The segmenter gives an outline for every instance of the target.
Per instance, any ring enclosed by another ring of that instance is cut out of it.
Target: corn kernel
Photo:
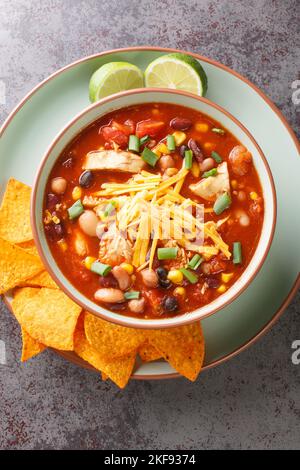
[[[222,282],[227,283],[230,281],[234,274],[232,273],[222,273],[221,276]]]
[[[176,284],[180,284],[183,280],[183,275],[181,271],[177,270],[170,270],[167,277],[170,281]]]
[[[238,186],[238,182],[235,180],[231,180],[231,185],[233,189],[236,189]]]
[[[209,150],[213,150],[215,148],[215,144],[211,142],[205,142],[203,145],[204,149]]]
[[[258,198],[258,194],[256,192],[252,191],[251,193],[250,191],[250,197],[252,200],[256,200]]]
[[[180,146],[184,142],[186,138],[186,134],[184,132],[180,131],[175,131],[173,134],[175,141],[176,146]]]
[[[174,293],[175,296],[183,296],[183,298],[186,294],[186,289],[183,287],[179,287],[175,288],[173,293]]]
[[[46,210],[45,212],[44,223],[46,224],[50,224],[52,221],[52,216],[49,210]]]
[[[133,272],[134,269],[132,265],[128,263],[123,262],[120,266],[130,275],[134,273]]]
[[[82,190],[79,186],[75,186],[73,189],[72,194],[72,199],[76,201],[77,200],[79,200],[82,196]]]
[[[162,154],[158,148],[159,147],[154,147],[152,150],[153,154],[154,152],[159,158]]]
[[[95,257],[87,256],[84,260],[84,264],[86,268],[90,270],[92,265],[96,260],[96,258]]]
[[[200,173],[200,168],[197,162],[195,161],[193,161],[191,171],[193,176],[195,177],[199,177]]]
[[[160,152],[164,154],[169,154],[169,152],[168,148],[165,143],[162,143],[158,144],[157,148],[159,151]]]
[[[57,241],[57,243],[60,249],[64,252],[66,251],[68,247],[67,242],[63,239],[59,239],[61,240]]]
[[[227,288],[223,283],[218,289],[217,287],[217,292],[222,294],[223,293],[227,290]]]
[[[56,224],[56,225],[60,223],[60,220],[55,214],[52,218],[53,223]]]
[[[209,125],[206,123],[196,123],[195,126],[196,131],[206,133],[204,132],[208,132],[209,128]]]

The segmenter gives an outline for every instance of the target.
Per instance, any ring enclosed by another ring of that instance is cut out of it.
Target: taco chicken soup
[[[128,315],[144,318],[168,317],[191,311],[211,302],[231,287],[241,275],[251,261],[261,235],[264,213],[264,205],[259,177],[253,164],[251,153],[229,132],[217,122],[195,110],[176,105],[155,103],[124,108],[106,115],[80,133],[63,152],[53,168],[46,186],[43,217],[45,234],[52,253],[61,270],[74,286],[88,298],[108,309]]]

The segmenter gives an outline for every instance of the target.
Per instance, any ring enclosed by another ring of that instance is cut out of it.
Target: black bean
[[[64,237],[64,229],[62,224],[57,224],[51,223],[44,226],[44,229],[47,236],[51,241],[56,241]]]
[[[184,131],[189,129],[192,125],[192,121],[191,121],[188,119],[180,117],[174,117],[170,122],[170,127],[171,127],[176,130]]]
[[[166,280],[167,279],[168,271],[164,268],[160,266],[156,270],[157,276],[158,274],[159,279],[164,280]]]
[[[93,174],[91,171],[87,170],[80,175],[79,180],[79,185],[82,187],[86,188],[90,187],[93,181]]]
[[[179,306],[178,303],[177,299],[173,296],[166,296],[162,301],[162,305],[165,310],[172,312],[178,309]]]
[[[48,209],[51,211],[53,211],[55,208],[58,203],[59,205],[60,199],[57,195],[56,195],[52,193],[48,193],[47,196],[46,204]]]
[[[159,283],[160,287],[167,289],[171,287],[171,283],[172,284],[170,280],[166,279],[159,279]]]
[[[190,149],[187,147],[189,146],[183,145],[181,145],[180,150],[180,154],[183,159],[185,156],[185,151]]]
[[[188,147],[192,150],[194,156],[198,162],[199,163],[203,162],[204,156],[200,147],[198,143],[193,139],[189,139],[188,143]]]

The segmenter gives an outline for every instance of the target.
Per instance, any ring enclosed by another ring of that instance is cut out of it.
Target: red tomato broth
[[[83,261],[85,257],[80,257],[72,248],[74,229],[78,229],[78,222],[67,220],[66,209],[74,204],[72,196],[73,187],[78,186],[78,180],[83,171],[82,162],[87,153],[97,149],[101,146],[112,147],[104,139],[101,129],[106,126],[110,126],[112,121],[123,124],[129,119],[136,123],[150,119],[165,122],[165,127],[157,132],[155,139],[158,142],[174,132],[169,123],[175,116],[187,118],[193,122],[193,127],[184,131],[187,136],[185,145],[191,137],[198,142],[205,158],[210,157],[212,150],[216,151],[228,165],[230,181],[235,180],[237,185],[236,190],[231,186],[232,204],[220,216],[210,213],[205,213],[205,223],[209,220],[217,221],[233,214],[238,210],[244,210],[250,219],[250,226],[244,227],[232,216],[220,229],[221,235],[232,253],[232,244],[237,241],[241,241],[243,261],[241,265],[234,265],[231,261],[223,260],[219,253],[216,257],[221,260],[225,267],[224,272],[234,274],[226,285],[226,289],[233,285],[249,264],[258,244],[262,228],[264,212],[261,187],[259,177],[253,164],[245,176],[237,176],[232,173],[228,156],[233,147],[241,144],[226,128],[224,136],[214,133],[211,128],[224,128],[221,124],[195,110],[176,105],[155,103],[135,106],[115,111],[101,118],[79,134],[60,155],[51,172],[45,190],[45,200],[44,209],[47,209],[46,195],[51,192],[51,180],[56,177],[64,177],[68,183],[66,191],[60,198],[65,207],[63,221],[65,231],[64,238],[68,248],[63,254],[60,245],[46,234],[51,251],[60,269],[75,287],[88,298],[94,301],[94,292],[109,281],[85,268]],[[225,284],[221,281],[221,272],[211,275],[204,275],[201,265],[195,272],[199,277],[198,284],[190,284],[185,278],[181,286],[186,287],[186,296],[175,296],[180,307],[174,312],[164,311],[161,307],[161,302],[165,296],[172,295],[178,285],[172,284],[168,289],[160,287],[149,289],[143,283],[140,273],[136,273],[136,280],[130,288],[139,291],[146,299],[145,309],[142,314],[134,314],[129,310],[127,302],[115,305],[103,304],[104,307],[127,315],[147,318],[168,317],[192,311],[214,300],[221,294],[216,287],[209,287],[205,293],[201,293],[202,284],[209,278],[219,285]],[[133,174],[109,170],[93,171],[93,184],[88,188],[82,188],[83,195],[90,195],[101,188],[101,184],[110,182],[125,183]],[[213,202],[204,201],[189,189],[189,184],[198,182],[202,175],[196,177],[189,172],[179,193],[200,203],[205,203],[205,207],[213,207]],[[84,236],[88,249],[88,256],[99,258],[99,238]],[[177,147],[176,151],[171,153],[175,160],[176,169],[182,168],[182,158]],[[206,123],[210,129],[206,132],[196,131],[194,123]],[[236,193],[240,189],[246,193],[246,201],[239,201]],[[156,174],[160,171],[157,164],[155,168],[146,165],[145,170]],[[255,192],[259,196],[258,203],[250,198],[250,192]],[[167,265],[168,263],[160,262],[155,258],[154,267]],[[255,204],[259,204],[260,212],[251,212]],[[72,158],[72,166],[68,167],[63,163]],[[211,148],[206,148],[206,142],[211,143]],[[110,273],[108,280],[112,278]]]

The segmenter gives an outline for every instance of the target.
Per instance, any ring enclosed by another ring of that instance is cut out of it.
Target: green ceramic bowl
[[[206,99],[188,93],[168,90],[144,88],[120,93],[106,98],[88,107],[73,119],[56,137],[45,154],[37,173],[32,191],[31,220],[35,241],[40,255],[49,273],[65,293],[85,309],[106,320],[126,326],[137,328],[162,328],[178,326],[200,320],[213,314],[218,311],[238,297],[255,277],[264,262],[272,242],[276,220],[276,197],[273,179],[266,159],[257,143],[247,129],[236,119],[225,110]],[[255,166],[260,177],[264,197],[265,209],[263,228],[259,242],[250,264],[234,285],[214,301],[192,312],[169,318],[148,320],[125,316],[105,309],[89,299],[76,289],[64,275],[57,265],[48,246],[43,227],[43,203],[45,186],[49,175],[57,159],[66,146],[85,128],[102,116],[114,110],[133,105],[152,102],[171,103],[193,108],[220,122],[224,128],[228,129],[252,153]]]

